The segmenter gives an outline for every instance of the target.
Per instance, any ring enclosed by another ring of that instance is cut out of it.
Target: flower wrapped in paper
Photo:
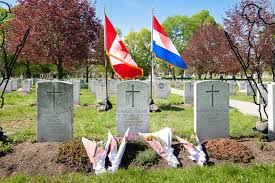
[[[117,147],[118,145],[116,140],[110,132],[108,132],[108,138],[105,146],[105,148],[103,143],[101,142],[97,143],[89,140],[85,138],[82,138],[82,142],[84,146],[90,160],[93,165],[93,169],[94,169],[96,175],[106,172],[105,163],[105,162],[107,155],[112,165],[112,166],[107,169],[111,172],[115,172],[118,168],[121,162],[123,155],[125,151],[126,145],[128,141],[128,137],[129,129],[128,129],[125,134],[124,136],[121,144],[118,151],[117,152]]]
[[[172,143],[172,132],[171,128],[164,128],[157,132],[151,133],[139,133],[139,135],[143,137],[147,142],[156,152],[159,155],[167,161],[169,165],[173,167],[177,167],[180,164],[178,160],[174,154],[173,153],[174,149],[171,147]]]
[[[177,136],[178,137],[176,137],[179,142],[184,145],[185,149],[188,151],[189,155],[188,158],[196,162],[201,166],[202,166],[207,163],[207,160],[206,155],[203,150],[202,146],[197,136],[196,135],[197,146],[194,145],[186,140],[181,138]]]

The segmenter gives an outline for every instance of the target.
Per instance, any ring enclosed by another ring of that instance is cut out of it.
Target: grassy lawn
[[[14,92],[5,96],[5,106],[0,112],[0,126],[2,126],[5,131],[12,131],[17,132],[13,139],[16,141],[34,141],[36,138],[36,99],[35,88],[31,95],[23,96],[20,93]],[[116,109],[116,99],[113,95],[109,98],[114,105],[114,108],[108,112],[98,113],[94,104],[96,100],[94,95],[90,94],[87,89],[81,89],[81,105],[74,108],[74,137],[90,137],[105,138],[109,129],[114,134],[116,134],[116,117],[115,113]],[[162,109],[162,113],[152,113],[150,121],[150,131],[155,131],[165,127],[169,127],[173,128],[176,134],[184,136],[190,136],[193,132],[193,108],[183,109],[180,105],[183,101],[183,97],[172,94],[167,100],[161,100],[163,99],[156,100],[157,105]],[[256,117],[248,116],[241,113],[234,109],[230,109],[230,134],[232,137],[249,136],[256,135],[250,130],[254,126],[257,119]]]
[[[208,183],[218,182],[216,183],[225,182],[230,183],[237,182],[235,183],[244,182],[271,183],[275,181],[275,165],[257,165],[249,167],[243,167],[235,165],[222,165],[224,166],[202,167],[194,167],[187,169],[170,169],[150,171],[145,171],[141,169],[134,169],[120,170],[114,174],[105,174],[98,176],[85,176],[81,174],[68,174],[57,176],[52,177],[38,176],[28,176],[23,174],[10,177],[3,179],[0,178],[0,182],[4,183],[33,182],[37,182],[41,183],[52,182],[64,183],[71,182],[99,182],[97,183],[106,182],[128,182],[126,183],[135,182],[154,182],[158,183],[163,182],[185,182]]]
[[[131,168],[126,170],[122,169],[114,174],[106,174],[99,176],[86,175],[73,173],[50,177],[37,175],[32,176],[21,174],[4,178],[0,178],[0,182],[271,182],[275,180],[275,165],[256,165],[245,167],[227,164],[228,165],[221,165],[201,168],[196,166],[191,168],[166,169],[162,169],[146,171],[141,169]],[[24,141],[35,141],[36,137],[36,95],[34,90],[31,95],[23,96],[20,93],[14,92],[5,96],[5,106],[0,112],[0,125],[7,131],[15,131],[16,135],[12,138],[17,142]],[[115,113],[116,105],[116,99],[113,95],[109,98],[114,105],[114,108],[108,112],[102,113],[97,112],[95,105],[95,96],[90,94],[87,89],[81,89],[81,105],[74,108],[74,137],[89,137],[105,138],[109,129],[114,134],[116,134],[116,117]],[[182,108],[183,97],[172,94],[167,100],[156,100],[157,105],[162,109],[162,113],[152,113],[150,121],[150,130],[155,131],[167,126],[173,128],[175,134],[183,136],[190,136],[193,132],[193,108],[184,109]],[[251,136],[256,135],[251,129],[255,124],[257,118],[255,117],[242,114],[234,109],[230,109],[230,137]]]
[[[230,96],[230,99],[235,100],[237,100],[247,102],[252,102],[253,104],[254,101],[253,96],[246,96],[245,93],[239,92],[240,91],[236,92],[236,95],[232,96]]]

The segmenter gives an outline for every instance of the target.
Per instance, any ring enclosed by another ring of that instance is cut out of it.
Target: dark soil
[[[254,158],[250,149],[249,149],[244,145],[237,141],[232,139],[216,139],[214,140],[210,140],[205,142],[204,145],[207,151],[208,156],[211,158],[213,158],[219,160],[227,160],[236,163],[247,163],[251,161]]]
[[[68,172],[76,172],[91,173],[92,166],[89,162],[89,160],[84,148],[79,139],[78,139],[65,143],[58,143],[54,142],[42,143],[34,143],[26,142],[19,144],[13,146],[13,151],[5,156],[0,158],[0,176],[7,176],[19,173],[26,173],[31,175],[35,175],[39,174],[44,175],[55,175]],[[244,138],[240,139],[219,139],[206,141],[204,144],[208,155],[212,164],[236,163],[245,165],[249,165],[252,163],[275,163],[275,142],[265,143],[261,142],[257,139],[253,138]],[[161,169],[170,168],[166,161],[158,156],[143,140],[139,139],[128,142],[121,166],[123,168],[138,167],[150,170],[155,169]],[[188,159],[188,154],[182,145],[175,142],[173,143],[174,153],[181,163],[181,168],[193,166],[198,166],[196,163]]]

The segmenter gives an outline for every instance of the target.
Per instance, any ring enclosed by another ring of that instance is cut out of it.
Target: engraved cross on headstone
[[[134,93],[140,93],[140,91],[135,91],[134,89],[134,85],[132,85],[132,90],[130,91],[126,91],[126,93],[132,93],[132,107],[134,107]]]
[[[56,93],[55,88],[54,86],[53,91],[49,92],[45,92],[48,94],[52,94],[53,98],[53,108],[55,108],[56,104],[56,94],[60,94],[62,92],[57,92]]]
[[[105,84],[102,82],[101,81],[101,85],[98,86],[101,86],[102,92],[104,92],[104,88]]]
[[[214,91],[213,87],[214,87],[212,84],[212,90],[210,91],[206,91],[206,93],[211,93],[212,95],[212,108],[214,105],[214,93],[217,92],[218,94],[219,91],[218,90]]]

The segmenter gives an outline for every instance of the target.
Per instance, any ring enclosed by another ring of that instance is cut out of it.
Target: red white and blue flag
[[[143,69],[139,68],[132,58],[124,44],[117,33],[115,29],[105,14],[105,29],[106,33],[105,37],[106,41],[106,51],[110,61],[112,67],[116,74],[122,79],[133,79],[139,76],[143,76]]]
[[[162,26],[160,24],[155,17],[154,15],[153,18],[153,51],[156,57],[157,57],[171,64],[181,68],[184,69],[188,68],[187,67],[187,65],[185,62],[181,57],[179,53]]]

